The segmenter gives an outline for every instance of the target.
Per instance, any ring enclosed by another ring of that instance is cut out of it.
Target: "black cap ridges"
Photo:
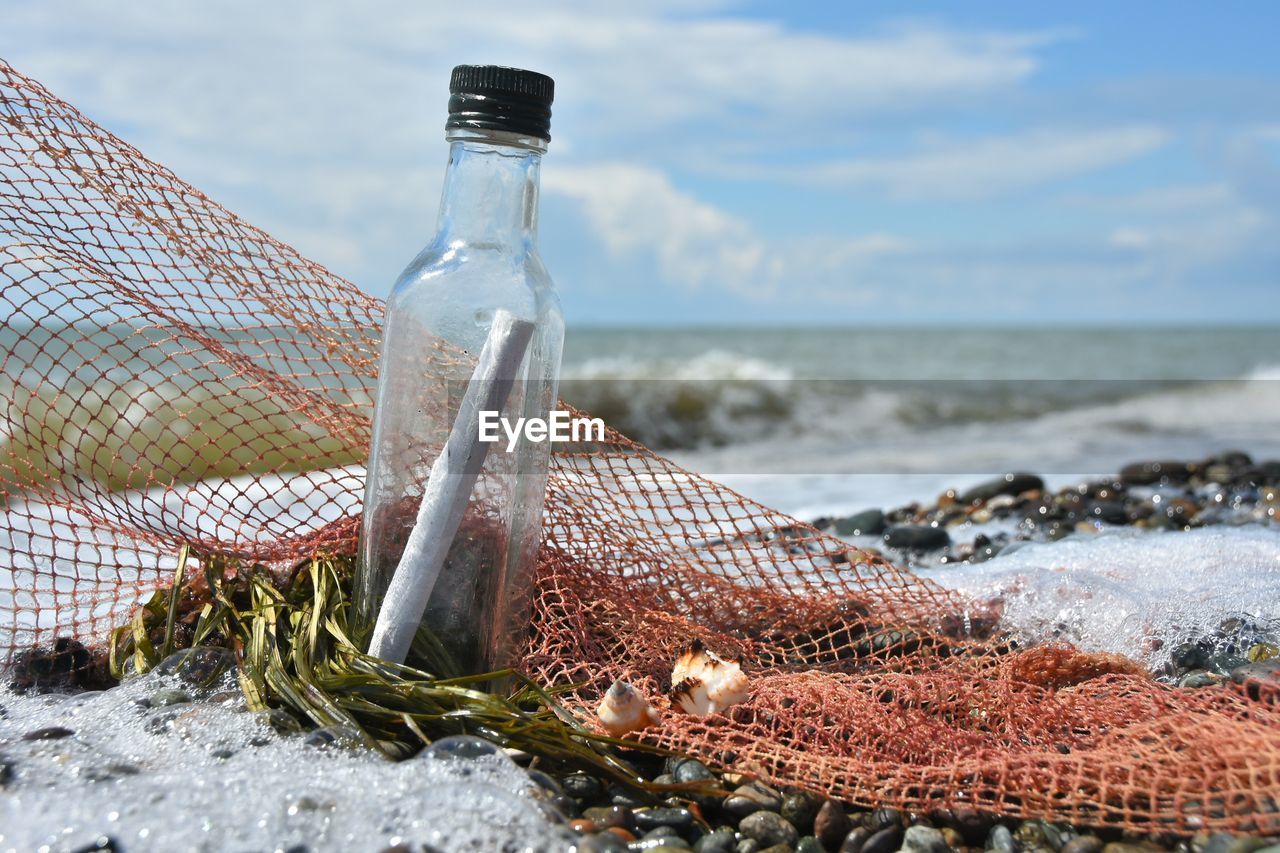
[[[554,85],[552,78],[540,73],[520,69],[487,65],[460,65],[453,69],[450,81],[449,117],[445,129],[501,130],[548,140]]]

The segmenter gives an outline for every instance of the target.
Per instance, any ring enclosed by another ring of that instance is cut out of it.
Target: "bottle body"
[[[511,424],[521,417],[547,418],[555,403],[564,330],[558,299],[535,246],[540,141],[508,134],[453,132],[437,236],[401,275],[388,301],[361,531],[355,598],[357,625],[371,630],[416,518],[432,466],[450,432],[496,313],[502,309],[536,326],[501,414]],[[509,450],[506,436],[490,446],[459,526],[429,598],[419,634],[407,662],[442,676],[472,674],[511,665],[527,626],[550,452],[550,442],[533,442],[521,435]]]

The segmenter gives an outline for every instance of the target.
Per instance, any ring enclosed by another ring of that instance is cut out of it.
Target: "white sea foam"
[[[280,736],[258,715],[246,711],[233,683],[212,700],[147,709],[137,703],[160,690],[181,688],[175,677],[150,675],[105,692],[73,696],[17,696],[0,691],[0,752],[13,773],[0,804],[0,851],[74,850],[107,835],[128,851],[282,850],[298,844],[312,851],[375,850],[398,843],[451,851],[566,850],[571,842],[563,827],[554,822],[526,773],[500,753],[474,758],[455,758],[450,744],[437,745],[416,758],[395,764],[368,750],[310,746],[301,735]],[[26,741],[22,735],[47,727],[64,727],[74,733],[61,739]]]
[[[1212,631],[1225,617],[1242,616],[1266,629],[1280,627],[1280,531],[1270,527],[1250,526],[1235,528],[1209,528],[1183,532],[1148,532],[1125,528],[1094,535],[1080,534],[1055,543],[1029,544],[1010,549],[989,562],[925,571],[932,579],[982,601],[1002,601],[1005,624],[1029,640],[1062,637],[1088,650],[1118,652],[1155,666],[1165,661],[1174,643]]]

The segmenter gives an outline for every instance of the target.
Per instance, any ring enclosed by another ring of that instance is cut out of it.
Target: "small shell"
[[[657,723],[660,718],[658,714],[638,691],[628,683],[618,679],[606,693],[597,710],[598,716],[604,729],[612,736],[619,737]]]
[[[696,640],[678,656],[672,672],[673,687],[670,695],[671,701],[687,713],[698,716],[709,716],[746,700],[749,695],[749,680],[738,661],[726,661],[706,649],[700,641]]]

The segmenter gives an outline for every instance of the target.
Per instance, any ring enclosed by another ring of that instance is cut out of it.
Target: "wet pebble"
[[[917,825],[906,829],[900,850],[904,853],[947,853],[949,847],[941,832],[935,828]]]
[[[816,815],[823,804],[822,798],[805,792],[796,792],[785,795],[780,810],[780,815],[790,823],[803,835],[813,833]]]
[[[892,825],[879,830],[870,835],[861,846],[859,853],[892,853],[899,849],[904,835],[904,831],[902,825]]]
[[[588,808],[583,811],[583,818],[590,820],[597,829],[606,829],[612,827],[617,827],[630,830],[636,827],[635,817],[631,809],[625,806],[614,805],[610,806]]]
[[[68,728],[57,726],[34,730],[24,734],[21,740],[28,741],[45,741],[62,739],[74,735],[74,731]]]
[[[783,796],[771,787],[759,782],[751,782],[738,787],[723,803],[724,810],[735,817],[743,818],[755,812],[762,810],[776,812],[781,808]]]
[[[780,815],[770,811],[756,811],[741,820],[738,830],[744,836],[755,840],[765,847],[780,844],[794,845],[798,840],[799,834],[794,826]]]
[[[636,810],[633,814],[634,825],[641,831],[645,831],[660,827],[670,827],[679,830],[689,830],[694,824],[695,820],[694,815],[686,808],[660,807],[658,808]]]
[[[699,838],[693,845],[694,853],[733,853],[737,843],[736,833],[731,829],[722,827]]]
[[[878,509],[869,509],[844,518],[836,519],[833,523],[833,528],[837,535],[846,536],[879,535],[885,530],[885,515],[883,511]]]
[[[901,525],[889,528],[882,539],[887,547],[913,551],[928,551],[943,548],[950,544],[950,537],[946,530],[940,527],[936,527],[920,525]]]
[[[566,794],[579,800],[591,802],[601,799],[605,792],[604,786],[595,778],[586,774],[573,774],[565,777],[561,781],[561,785]]]
[[[851,822],[845,810],[840,803],[834,800],[826,800],[819,809],[815,816],[813,830],[816,837],[826,848],[837,849],[852,827]]]
[[[1060,853],[1101,853],[1104,845],[1101,839],[1093,835],[1080,835],[1066,842],[1061,849]]]
[[[1015,849],[1014,839],[1010,830],[1005,826],[1001,824],[997,824],[991,830],[988,836],[986,844],[986,849],[1000,853],[1014,853]]]

